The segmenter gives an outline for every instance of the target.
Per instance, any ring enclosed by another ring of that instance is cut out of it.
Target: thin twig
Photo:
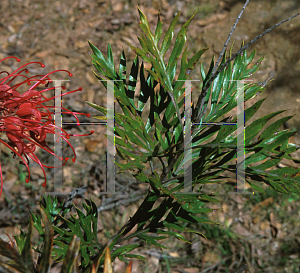
[[[204,273],[208,272],[213,269],[215,268],[220,264],[222,263],[220,262],[207,268],[201,271],[200,273]]]
[[[144,254],[145,252],[145,254],[153,256],[160,259],[164,258],[169,259],[175,259],[175,257],[173,257],[167,254],[163,254],[159,252],[155,251],[157,250],[155,249],[150,250],[152,249],[143,251]]]
[[[182,134],[184,134],[184,127],[181,119],[181,115],[177,104],[173,95],[168,89],[165,89],[170,97],[171,97],[171,99],[176,110],[177,115],[179,120],[182,131]]]
[[[213,69],[212,74],[214,74],[221,61],[221,60],[229,42],[233,33],[234,32],[237,25],[245,9],[249,2],[249,0],[247,0],[238,16],[230,32],[226,41],[220,54],[219,55],[218,59]]]
[[[110,204],[104,205],[100,205],[102,206],[98,207],[98,213],[102,211],[108,210],[113,208],[118,207],[118,206],[127,204],[132,203],[141,199],[146,196],[145,195],[144,193],[143,195],[139,195],[133,198],[126,199],[117,201],[117,202]]]
[[[228,257],[222,261],[219,262],[214,265],[211,266],[201,271],[200,273],[205,273],[213,269],[218,266],[223,262],[225,262],[229,259],[232,258],[230,257],[232,256]]]
[[[232,273],[241,273],[245,271],[247,268],[248,270],[248,265],[249,264],[245,263],[243,264],[234,272]]]
[[[48,194],[51,195],[69,195],[69,197],[64,204],[62,208],[62,210],[66,209],[67,208],[72,204],[72,200],[77,196],[83,196],[84,194],[87,190],[87,186],[83,186],[79,188],[77,188],[69,193],[52,192]]]
[[[282,24],[294,18],[300,14],[300,13],[298,13],[293,16],[278,23],[274,25],[270,28],[266,30],[261,34],[257,36],[246,45],[239,50],[229,59],[223,64],[221,65],[214,75],[212,75],[205,86],[203,86],[202,91],[198,99],[195,110],[193,114],[199,113],[198,114],[196,118],[193,115],[193,123],[199,123],[206,111],[206,109],[201,110],[203,107],[205,100],[209,87],[211,84],[222,70],[226,68],[230,62],[236,58],[239,54],[245,50],[252,44],[256,42],[256,41]],[[163,182],[167,175],[173,168],[178,159],[181,154],[182,153],[178,153],[172,158],[170,163],[169,164],[166,169],[166,174],[163,173],[161,176],[161,181]],[[182,142],[179,148],[180,151],[184,146],[184,143]],[[192,134],[193,132],[194,134],[195,128],[194,127]]]
[[[271,76],[266,79],[266,80],[259,83],[257,83],[255,84],[263,87],[265,87],[267,83],[267,82],[271,80],[274,76],[276,73],[275,71]]]
[[[163,169],[163,171],[161,172],[165,173],[166,172],[166,168],[164,162],[161,158],[162,157],[158,157],[158,158],[160,161],[162,165]]]
[[[195,109],[195,113],[198,113],[197,118],[192,122],[199,123],[203,116],[204,116],[207,107],[201,111],[203,107],[208,90],[210,86],[215,79],[223,69],[225,69],[228,65],[234,59],[251,45],[268,33],[269,33],[274,29],[278,27],[282,24],[300,15],[300,13],[298,13],[274,25],[270,28],[265,30],[264,32],[257,36],[246,45],[241,48],[236,53],[232,55],[232,57],[227,60],[224,64],[220,65],[217,71],[214,74],[213,73],[205,86],[203,86],[202,91],[198,99],[197,104]]]

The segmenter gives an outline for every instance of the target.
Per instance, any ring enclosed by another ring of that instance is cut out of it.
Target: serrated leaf
[[[111,62],[107,61],[101,51],[91,43],[88,41],[89,44],[94,54],[90,55],[91,56],[93,65],[97,68],[97,70],[107,77],[110,78],[115,78],[116,76],[114,69],[111,68],[110,63]]]
[[[175,83],[174,90],[175,95],[178,91],[183,85],[185,81],[183,80],[186,80],[191,72],[192,71],[193,71],[197,63],[205,51],[209,49],[207,48],[205,48],[200,50],[187,62],[186,56],[187,46],[183,52],[181,59],[181,66],[180,73],[178,77],[178,80],[181,80]]]

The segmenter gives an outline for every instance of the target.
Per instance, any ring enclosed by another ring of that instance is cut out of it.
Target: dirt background
[[[98,115],[84,101],[89,101],[105,106],[106,100],[105,90],[93,75],[89,52],[88,40],[98,47],[102,52],[106,53],[108,43],[111,43],[116,64],[123,48],[129,64],[136,56],[127,45],[125,39],[135,46],[139,45],[136,37],[140,31],[138,24],[139,19],[136,4],[145,13],[151,26],[155,27],[157,19],[157,12],[160,7],[164,33],[177,12],[182,11],[176,30],[176,33],[195,10],[199,9],[188,30],[189,57],[201,48],[211,47],[203,56],[202,61],[206,70],[214,53],[217,57],[244,2],[236,0],[218,1],[169,1],[165,0],[147,1],[104,1],[70,0],[58,1],[0,0],[1,15],[0,20],[0,58],[14,56],[22,59],[21,63],[9,60],[1,63],[1,71],[5,70],[11,72],[23,64],[34,61],[40,61],[47,66],[43,68],[36,64],[27,66],[31,74],[45,74],[58,69],[65,69],[75,75],[71,78],[65,73],[57,73],[51,79],[71,79],[66,85],[68,92],[82,86],[83,91],[63,98],[63,105],[70,110]],[[300,18],[299,17],[279,27],[250,47],[249,52],[256,48],[256,55],[254,62],[265,56],[261,69],[252,77],[256,81],[262,81],[269,77],[272,72],[276,72],[275,79],[268,84],[265,91],[257,99],[268,96],[256,118],[276,110],[289,109],[284,115],[298,114],[286,124],[286,128],[300,130],[299,106],[300,102],[299,86],[300,58],[299,46],[300,38]],[[1,237],[8,239],[4,233],[16,234],[21,226],[26,224],[29,210],[35,211],[41,193],[46,192],[42,186],[43,174],[37,165],[31,164],[32,178],[30,184],[25,183],[26,170],[18,167],[9,152],[2,149],[1,157],[5,191],[0,198],[0,215]],[[63,126],[72,134],[83,134],[93,129],[96,133],[88,137],[71,138],[71,143],[74,147],[78,158],[75,164],[69,163],[63,168],[64,182],[64,192],[70,192],[74,187],[87,186],[85,197],[92,196],[97,199],[98,204],[105,203],[105,197],[100,194],[105,176],[105,127],[98,125]],[[252,246],[254,250],[249,254],[252,259],[250,272],[293,272],[286,269],[274,269],[271,262],[276,254],[272,244],[289,233],[272,221],[268,210],[266,220],[255,220],[252,213],[240,217],[244,218],[242,228],[234,215],[243,211],[244,197],[237,200],[232,200],[225,204],[226,217],[220,213],[213,216],[220,222],[231,221],[234,232],[250,238],[254,233],[261,233],[268,238],[264,242],[260,240]],[[267,1],[256,1],[252,0],[246,9],[232,37],[230,44],[235,40],[234,53],[243,41],[247,42],[274,24],[300,11],[300,1],[290,1],[271,0]],[[191,262],[178,264],[172,268],[173,272],[212,272],[203,270],[210,265],[219,263],[220,256],[211,254],[192,254]],[[122,215],[119,226],[137,209],[137,204],[121,207],[118,213]],[[160,272],[162,259],[149,253],[149,263],[152,267],[151,272]],[[51,183],[54,174],[53,170],[47,170],[49,192],[53,191]],[[131,189],[140,192],[147,190],[144,186],[131,183]],[[271,224],[281,231],[280,237],[274,237],[271,232]],[[199,64],[192,75],[193,80],[199,78]],[[107,212],[106,221],[113,226],[112,215]],[[299,234],[299,225],[295,225],[293,235]],[[98,120],[81,118],[82,122],[95,122]],[[174,247],[170,252],[176,256],[179,250]],[[131,180],[119,177],[121,189],[122,182]],[[217,272],[226,272],[224,268],[220,265]],[[233,259],[231,269],[236,267],[237,262]],[[63,121],[75,122],[70,116]],[[135,267],[135,273],[140,271],[138,263]],[[42,158],[49,161],[49,157],[39,154]],[[79,198],[74,201],[78,204],[83,200]],[[292,140],[299,143],[299,136]],[[70,149],[65,152],[71,156]]]

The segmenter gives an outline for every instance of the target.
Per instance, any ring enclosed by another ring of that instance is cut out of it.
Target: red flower
[[[20,164],[26,165],[29,175],[26,181],[28,183],[30,179],[30,173],[28,157],[40,165],[43,171],[45,179],[43,185],[45,188],[47,180],[44,167],[53,168],[55,167],[43,165],[34,153],[37,146],[63,161],[64,166],[69,158],[62,158],[57,156],[52,149],[48,147],[46,140],[47,134],[59,134],[55,130],[55,123],[51,115],[55,113],[50,111],[55,106],[47,106],[42,104],[55,98],[56,97],[47,98],[41,94],[47,91],[56,89],[53,87],[48,88],[48,84],[52,82],[49,75],[59,71],[64,71],[68,73],[71,78],[72,74],[66,70],[57,70],[45,75],[37,75],[30,77],[21,74],[22,72],[29,73],[27,69],[22,69],[26,66],[33,63],[37,63],[44,67],[46,66],[39,62],[31,62],[22,66],[11,73],[3,71],[0,74],[8,74],[0,79],[0,133],[5,132],[8,139],[8,143],[1,139],[0,142],[10,149],[15,156],[18,155],[21,160]],[[60,131],[59,135],[69,144],[74,154],[73,163],[76,159],[75,151],[67,139],[72,135],[59,128]],[[76,112],[72,112],[64,108],[61,109],[65,110],[62,114],[72,114],[76,119],[79,126],[79,121],[76,115],[86,115],[88,118],[90,115]],[[23,85],[29,86],[28,90],[21,94],[17,89]],[[23,81],[14,85],[11,83],[18,77],[24,77]],[[0,197],[3,189],[3,181],[1,167],[0,163],[1,188]],[[60,96],[63,96],[83,89],[81,87],[77,89],[63,94]],[[41,91],[35,91],[43,84],[46,88]],[[13,58],[20,62],[20,60],[15,57],[8,57],[0,61],[1,62],[9,58]],[[74,136],[85,136],[90,134],[83,135],[73,135]],[[63,85],[61,89],[66,89]],[[91,131],[91,134],[95,131]]]

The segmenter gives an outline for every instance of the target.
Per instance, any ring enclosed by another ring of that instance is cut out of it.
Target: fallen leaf
[[[273,197],[270,197],[266,199],[261,202],[260,202],[250,210],[253,212],[254,212],[273,203],[274,201]]]

